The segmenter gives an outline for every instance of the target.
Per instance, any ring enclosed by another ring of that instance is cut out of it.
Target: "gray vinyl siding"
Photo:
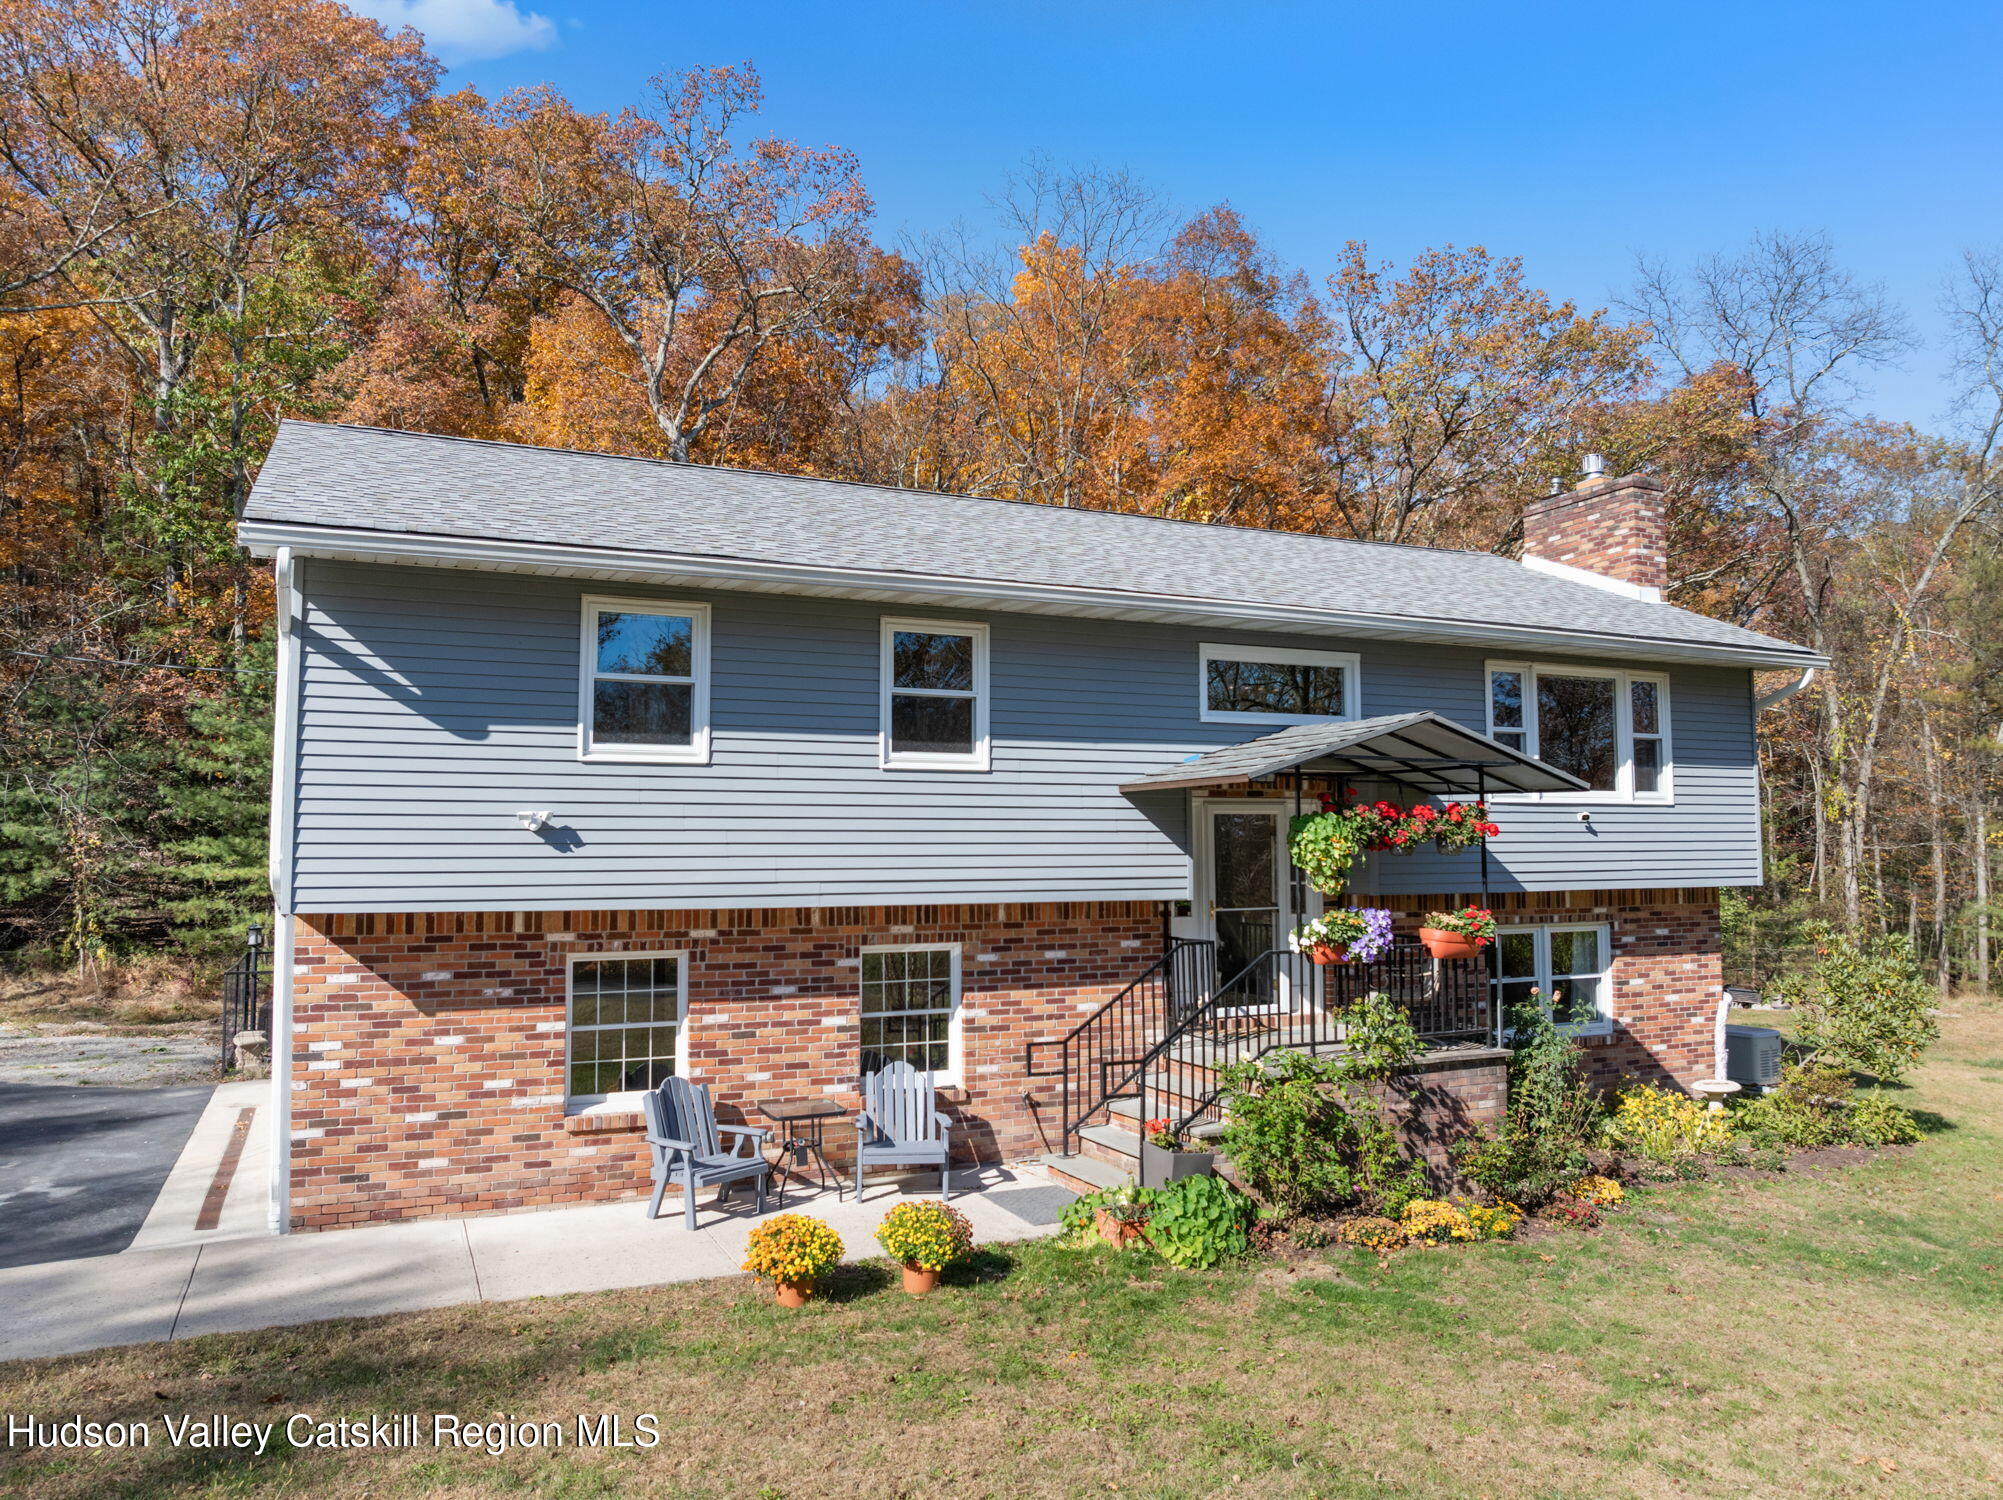
[[[990,622],[991,771],[885,770],[878,765],[880,619],[898,606],[746,592],[673,590],[317,560],[302,561],[301,728],[293,864],[296,911],[655,908],[1177,898],[1189,895],[1189,798],[1180,791],[1123,797],[1120,781],[1262,730],[1199,722],[1196,648],[1203,639],[1323,645],[1289,638],[1020,614],[924,613]],[[1746,883],[1759,879],[1749,680],[1743,669],[1672,670],[1676,807],[1595,806],[1589,830],[1570,808],[1508,808],[1493,872],[1498,889]],[[580,597],[587,593],[708,601],[712,608],[710,765],[583,763],[577,757]],[[1365,715],[1429,707],[1482,727],[1482,653],[1330,640],[1327,647],[1361,651]],[[1469,856],[1435,869],[1426,855],[1380,863],[1379,890],[1462,889],[1475,868]],[[518,809],[548,809],[553,827],[541,837],[516,823]]]

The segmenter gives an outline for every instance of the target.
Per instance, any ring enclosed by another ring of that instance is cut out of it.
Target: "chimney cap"
[[[1582,466],[1583,478],[1585,482],[1592,482],[1604,477],[1606,466],[1605,459],[1601,454],[1590,452],[1583,455]]]

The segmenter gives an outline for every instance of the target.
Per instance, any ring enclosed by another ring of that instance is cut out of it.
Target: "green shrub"
[[[1844,1143],[1850,1138],[1847,1115],[1852,1083],[1847,1071],[1826,1063],[1797,1063],[1786,1065],[1776,1086],[1762,1095],[1735,1106],[1728,1115],[1735,1130],[1748,1139],[1765,1146],[1801,1149]]]
[[[1871,1093],[1858,1098],[1849,1109],[1849,1124],[1852,1137],[1858,1144],[1872,1147],[1915,1143],[1920,1139],[1921,1131],[1912,1113],[1881,1094]]]
[[[1734,1107],[1730,1115],[1734,1128],[1748,1140],[1768,1150],[1799,1149],[1849,1144],[1877,1147],[1918,1141],[1921,1132],[1911,1113],[1877,1092],[1856,1097],[1852,1078],[1843,1068],[1827,1063],[1788,1064],[1774,1089]]]
[[[1383,1082],[1415,1063],[1425,1050],[1405,1008],[1384,992],[1371,990],[1340,1014],[1345,1049],[1334,1059],[1334,1075],[1341,1080],[1353,1083]]]
[[[1276,1216],[1290,1218],[1314,1208],[1359,1203],[1372,1211],[1392,1212],[1425,1187],[1423,1164],[1403,1160],[1395,1134],[1374,1103],[1350,1094],[1356,1063],[1282,1051],[1232,1066],[1223,1074],[1226,1123],[1219,1143],[1235,1174]]]
[[[1861,941],[1824,923],[1810,929],[1815,951],[1811,964],[1774,982],[1770,993],[1799,1011],[1798,1039],[1816,1059],[1891,1081],[1901,1079],[1938,1035],[1936,990],[1920,970],[1909,937],[1899,933],[1876,935]]]
[[[1597,1130],[1601,1105],[1583,1070],[1583,1048],[1556,1025],[1540,1000],[1513,1008],[1511,1016],[1513,1047],[1510,1063],[1507,1111],[1501,1128],[1493,1133],[1479,1129],[1454,1148],[1455,1162],[1464,1176],[1499,1199],[1535,1208],[1545,1203],[1588,1169],[1586,1146]]]
[[[1244,1254],[1249,1246],[1247,1230],[1253,1209],[1249,1201],[1219,1177],[1202,1175],[1185,1177],[1155,1192],[1146,1234],[1156,1250],[1172,1264],[1186,1268],[1209,1268],[1224,1260]]]

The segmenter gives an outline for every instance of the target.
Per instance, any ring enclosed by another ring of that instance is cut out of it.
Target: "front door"
[[[1206,934],[1216,942],[1216,971],[1219,984],[1227,984],[1272,949],[1284,949],[1293,921],[1289,898],[1289,870],[1284,843],[1286,813],[1271,804],[1208,803],[1203,806],[1199,870],[1199,912],[1205,919]],[[1247,1004],[1272,999],[1274,973],[1285,967],[1270,964],[1235,988]]]

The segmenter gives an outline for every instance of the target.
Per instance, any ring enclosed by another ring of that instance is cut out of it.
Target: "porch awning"
[[[1429,711],[1358,720],[1294,726],[1259,738],[1201,754],[1122,784],[1121,792],[1158,791],[1269,779],[1285,772],[1388,778],[1427,792],[1449,795],[1488,792],[1587,791],[1583,780]]]

